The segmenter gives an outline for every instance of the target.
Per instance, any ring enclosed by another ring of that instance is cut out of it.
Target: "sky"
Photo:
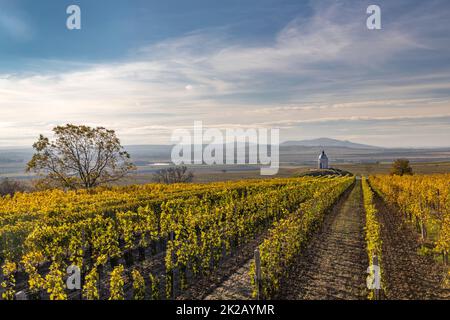
[[[450,2],[446,0],[349,1],[345,0],[233,0],[221,1],[199,0],[184,1],[114,0],[0,0],[0,146],[31,146],[40,133],[51,136],[52,127],[68,123],[114,128],[123,144],[168,144],[173,130],[180,128],[191,129],[195,121],[202,121],[205,128],[280,128],[281,140],[299,140],[326,137],[388,147],[450,147]],[[381,6],[382,30],[367,30],[367,7],[372,4]],[[66,8],[74,3],[81,8],[81,30],[68,30]]]

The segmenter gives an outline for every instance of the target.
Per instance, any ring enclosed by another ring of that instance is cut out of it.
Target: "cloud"
[[[437,9],[435,3],[421,5],[420,28],[412,23],[407,15],[385,24],[383,32],[369,33],[360,19],[361,14],[359,6],[343,6],[346,2],[329,2],[329,6],[319,5],[315,0],[312,15],[298,17],[289,22],[272,37],[258,42],[246,42],[222,29],[201,30],[133,50],[128,58],[114,63],[77,64],[75,69],[64,68],[65,62],[47,61],[53,68],[30,74],[0,74],[0,120],[0,145],[12,138],[29,145],[38,133],[49,133],[52,126],[67,122],[100,125],[116,128],[124,143],[164,143],[169,141],[171,130],[182,127],[190,128],[195,120],[203,120],[205,126],[227,127],[280,126],[288,129],[307,124],[324,123],[338,128],[345,121],[377,122],[382,121],[400,121],[408,118],[417,121],[446,116],[450,106],[450,67],[447,63],[434,67],[434,63],[447,58],[445,50],[440,54],[442,30],[436,30],[435,21],[442,21],[449,13],[448,7]],[[27,33],[27,27],[18,21],[9,22],[9,28],[18,35]],[[7,21],[0,16],[0,23]]]
[[[296,120],[288,119],[275,121],[271,121],[262,123],[256,123],[252,126],[275,127],[290,127],[303,124],[325,123],[340,122],[369,122],[373,123],[378,122],[397,122],[411,120],[441,120],[450,121],[450,113],[446,114],[430,115],[426,116],[422,115],[416,116],[381,116],[377,117],[363,116],[335,117],[325,117],[313,119],[301,120]],[[449,125],[450,128],[450,122]]]

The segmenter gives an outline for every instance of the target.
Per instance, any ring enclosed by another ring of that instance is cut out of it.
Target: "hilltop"
[[[334,168],[331,168],[327,169],[312,169],[308,171],[300,173],[298,176],[300,177],[309,176],[313,177],[328,176],[352,176],[354,175],[350,172],[345,170]]]

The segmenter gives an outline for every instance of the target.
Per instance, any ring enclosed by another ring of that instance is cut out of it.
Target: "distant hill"
[[[281,146],[294,146],[317,147],[339,147],[343,148],[362,149],[382,149],[382,148],[374,146],[362,144],[354,143],[346,140],[346,141],[339,140],[327,138],[320,138],[316,139],[309,140],[291,141],[287,141],[281,144]]]

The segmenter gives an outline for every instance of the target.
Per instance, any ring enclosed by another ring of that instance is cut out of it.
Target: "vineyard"
[[[382,198],[389,204],[398,207],[399,211],[404,215],[404,219],[414,224],[423,241],[428,243],[433,250],[437,253],[441,253],[445,262],[448,263],[448,254],[450,250],[450,175],[431,175],[429,176],[418,176],[400,177],[380,176],[371,178],[372,185]]]
[[[448,262],[448,255],[450,243],[450,175],[446,174],[441,175],[393,176],[378,176],[370,177],[370,183],[377,197],[376,202],[379,211],[378,218],[381,225],[380,236],[382,243],[379,247],[382,252],[382,271],[386,293],[389,299],[450,299],[450,270]]]
[[[90,300],[223,298],[224,286],[228,279],[233,279],[226,290],[244,288],[246,293],[232,296],[247,299],[299,298],[313,296],[315,292],[299,295],[302,290],[313,290],[309,279],[323,272],[329,277],[330,259],[339,259],[349,276],[327,280],[328,286],[344,286],[338,290],[345,292],[345,285],[349,285],[349,298],[380,299],[380,291],[385,291],[388,299],[389,283],[392,274],[389,248],[385,249],[383,215],[400,216],[404,222],[417,228],[420,243],[428,258],[432,256],[436,274],[441,274],[447,264],[450,241],[450,180],[448,175],[402,177],[376,176],[361,180],[350,177],[309,177],[200,184],[150,185],[102,188],[66,192],[56,190],[31,193],[20,193],[0,199],[0,231],[1,299],[56,300],[77,299]],[[381,290],[366,289],[365,272],[369,265],[377,265],[381,270]],[[299,286],[293,285],[291,294],[286,291],[288,280]],[[348,263],[359,263],[356,268]],[[332,293],[323,296],[333,298]],[[330,292],[324,284],[323,290]]]

